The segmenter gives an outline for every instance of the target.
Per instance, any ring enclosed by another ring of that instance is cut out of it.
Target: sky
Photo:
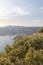
[[[14,26],[24,26],[31,27],[38,26],[36,27],[43,26],[43,0],[0,0],[0,27],[11,25]]]

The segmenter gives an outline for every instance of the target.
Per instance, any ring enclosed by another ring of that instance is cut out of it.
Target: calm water
[[[4,50],[4,48],[7,44],[10,45],[13,43],[13,38],[16,36],[0,36],[0,52],[3,52]]]

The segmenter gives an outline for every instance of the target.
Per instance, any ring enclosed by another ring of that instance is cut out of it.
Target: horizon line
[[[4,26],[0,26],[1,27],[11,27],[9,26],[14,27],[12,26],[19,27],[43,27],[43,26],[27,26],[15,25],[8,25]]]

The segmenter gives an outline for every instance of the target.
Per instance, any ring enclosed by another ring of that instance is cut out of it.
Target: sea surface
[[[1,52],[5,51],[4,47],[7,45],[11,45],[13,43],[14,39],[14,37],[17,37],[15,36],[0,36],[0,52]]]

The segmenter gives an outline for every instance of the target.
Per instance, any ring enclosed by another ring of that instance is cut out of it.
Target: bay
[[[14,36],[0,36],[0,52],[1,52],[5,51],[4,47],[7,45],[11,45],[13,43],[14,37],[16,37],[16,35]]]

